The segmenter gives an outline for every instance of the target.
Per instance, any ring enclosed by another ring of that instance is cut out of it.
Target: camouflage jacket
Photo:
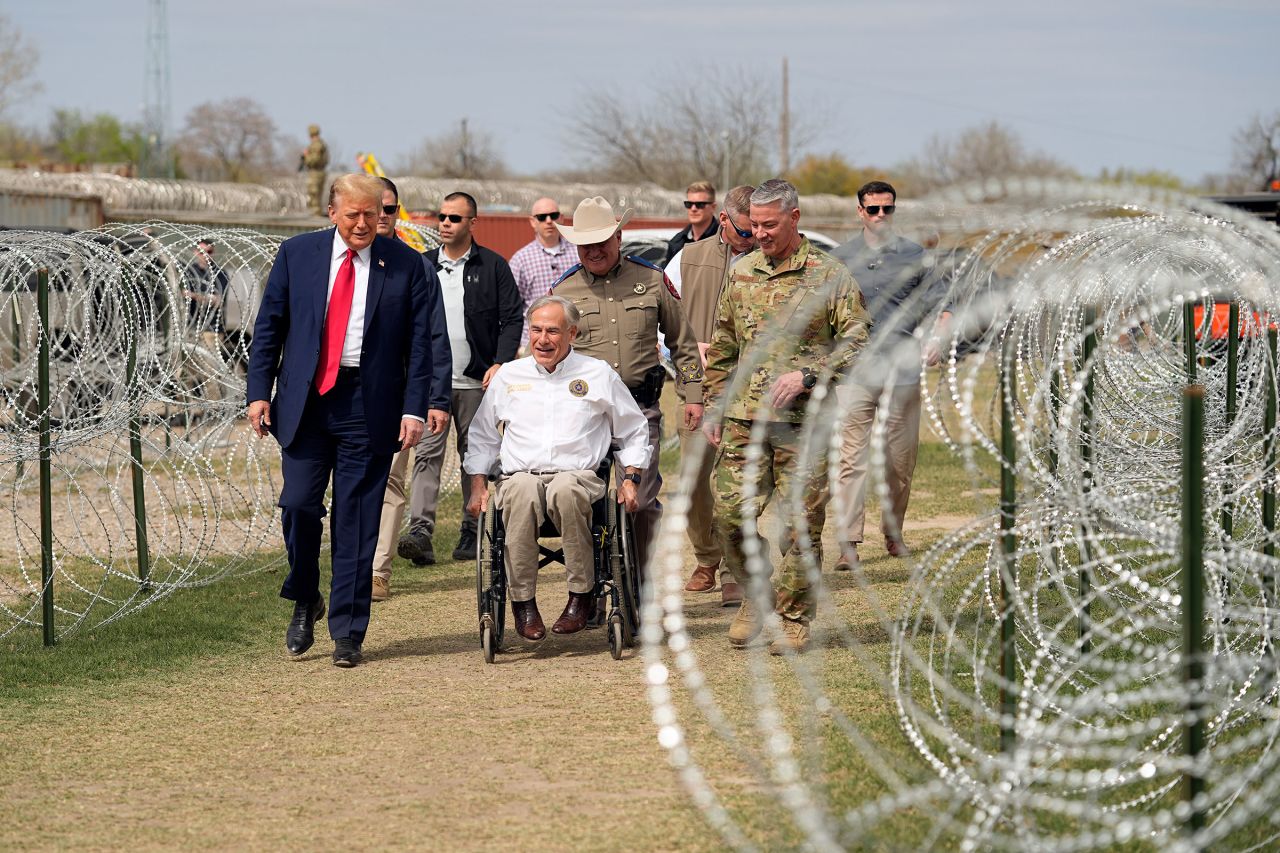
[[[303,165],[310,170],[324,170],[330,161],[326,143],[317,137],[309,143],[303,154]]]
[[[817,249],[805,237],[796,252],[775,268],[761,250],[754,251],[734,264],[718,304],[716,324],[707,354],[703,388],[708,414],[751,421],[758,416],[772,421],[795,422],[802,420],[807,395],[800,396],[790,409],[775,411],[769,404],[769,390],[777,376],[807,367],[822,376],[838,375],[844,371],[869,338],[870,319],[856,281],[842,262]],[[740,360],[757,360],[747,386],[737,391],[732,399],[725,399]],[[757,346],[767,347],[761,354],[755,350]]]

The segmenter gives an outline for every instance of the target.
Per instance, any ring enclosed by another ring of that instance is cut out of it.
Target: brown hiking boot
[[[684,589],[690,592],[708,592],[714,590],[716,583],[715,577],[717,566],[705,566],[698,564]]]
[[[372,582],[372,601],[384,601],[388,599],[390,594],[389,585],[389,580],[375,575]]]
[[[788,653],[803,653],[809,649],[810,633],[809,625],[803,622],[782,618],[780,636],[771,642],[769,648],[772,655],[782,655]]]

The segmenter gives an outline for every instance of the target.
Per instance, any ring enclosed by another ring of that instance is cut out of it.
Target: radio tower
[[[149,0],[149,6],[146,39],[144,79],[144,120],[145,146],[140,171],[144,177],[173,177],[173,159],[169,150],[168,132],[170,115],[170,76],[166,0]]]

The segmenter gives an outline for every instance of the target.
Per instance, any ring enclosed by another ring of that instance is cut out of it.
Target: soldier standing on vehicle
[[[800,470],[803,421],[808,395],[821,378],[840,375],[868,339],[869,318],[857,284],[844,264],[814,247],[798,228],[800,214],[797,190],[786,181],[771,178],[750,195],[750,223],[760,248],[734,264],[720,301],[706,364],[706,401],[713,414],[703,428],[709,442],[720,449],[715,468],[716,522],[727,566],[739,580],[748,578],[744,544],[746,519],[757,520],[775,491],[802,489],[808,539],[821,560],[821,539],[827,497],[825,453],[811,452],[805,470]],[[781,620],[781,634],[769,647],[774,654],[808,649],[809,625],[815,610],[798,535],[790,534],[781,544],[782,562],[777,583],[764,591]],[[743,647],[760,633],[764,620],[750,587],[728,632],[731,644]],[[727,397],[731,375],[742,364],[753,369],[735,396]],[[751,458],[753,422],[764,421],[759,458]],[[769,545],[761,539],[759,553],[768,560]]]
[[[329,155],[327,146],[320,136],[320,127],[312,123],[308,129],[310,141],[300,156],[299,171],[307,170],[307,188],[309,209],[317,215],[325,216],[328,211],[323,196],[325,187],[326,169],[329,163]]]
[[[615,219],[611,205],[600,196],[583,200],[576,208],[572,226],[555,225],[566,240],[577,246],[580,263],[571,268],[553,287],[554,294],[570,299],[581,315],[575,351],[606,361],[621,377],[648,420],[652,463],[636,476],[640,509],[635,518],[639,564],[643,567],[663,512],[658,497],[661,481],[657,463],[662,417],[659,401],[666,373],[659,360],[658,333],[660,329],[673,352],[678,376],[677,392],[684,401],[683,422],[688,429],[697,429],[702,417],[701,366],[696,343],[681,307],[680,298],[661,269],[635,256],[621,257],[621,230],[633,213],[626,209],[620,221]]]

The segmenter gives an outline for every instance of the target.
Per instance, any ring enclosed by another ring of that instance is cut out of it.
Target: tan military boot
[[[743,647],[750,643],[761,631],[763,624],[762,614],[757,609],[752,598],[748,596],[743,599],[736,615],[729,628],[729,640],[732,646]]]
[[[389,580],[377,576],[373,576],[371,601],[384,601],[388,599],[390,594],[389,585]]]
[[[781,635],[770,644],[770,652],[774,655],[782,655],[788,652],[797,653],[804,653],[809,648],[810,634],[809,624],[803,622],[781,618]]]

